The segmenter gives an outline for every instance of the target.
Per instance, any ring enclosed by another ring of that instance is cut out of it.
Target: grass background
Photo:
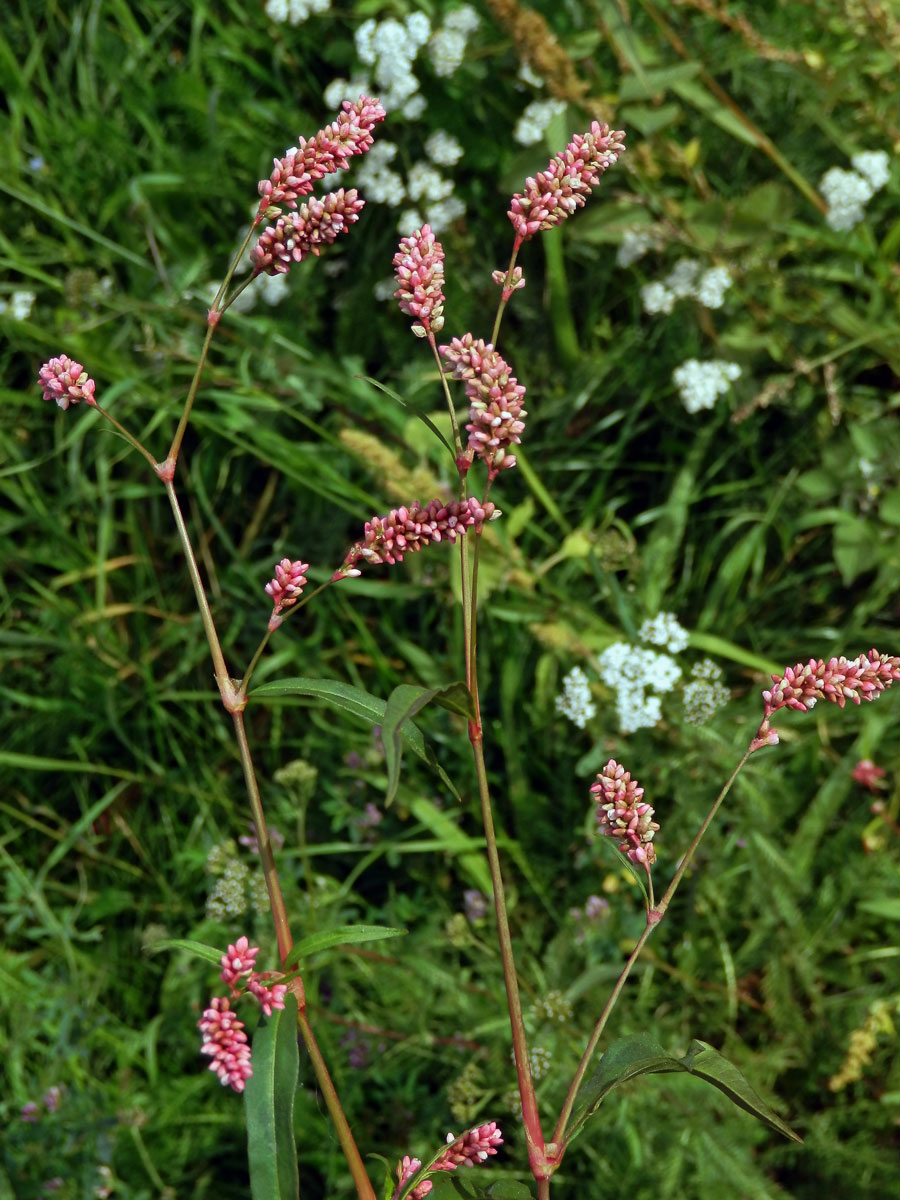
[[[549,22],[573,74],[550,83],[570,104],[540,145],[522,149],[510,133],[530,94],[516,83],[524,7],[489,5],[462,69],[446,80],[416,62],[429,107],[417,123],[391,116],[382,132],[414,163],[430,130],[449,130],[467,149],[453,176],[468,215],[445,232],[448,333],[487,335],[496,295],[489,273],[509,256],[508,196],[595,113],[628,131],[628,153],[566,230],[528,244],[520,257],[528,282],[505,318],[502,350],[530,392],[522,469],[501,480],[504,515],[485,548],[481,651],[489,764],[513,887],[513,919],[527,1004],[561,988],[572,1010],[561,1022],[528,1017],[551,1062],[540,1101],[552,1113],[641,918],[639,901],[603,848],[586,844],[592,774],[613,754],[641,779],[661,821],[658,874],[665,879],[757,723],[765,669],[812,656],[896,649],[900,477],[897,171],[853,232],[831,232],[811,194],[823,172],[858,150],[900,145],[893,84],[900,27],[890,5],[582,3],[529,5]],[[240,774],[163,494],[142,463],[91,411],[43,406],[34,383],[39,363],[62,351],[89,366],[103,404],[161,456],[172,432],[205,328],[205,288],[221,278],[273,156],[331,119],[320,91],[355,63],[353,33],[363,19],[423,10],[439,25],[442,5],[350,3],[295,27],[273,24],[257,4],[20,3],[0,20],[3,296],[27,286],[37,297],[27,320],[0,314],[3,398],[2,789],[2,1195],[98,1196],[106,1167],[118,1197],[248,1195],[240,1103],[204,1071],[194,1025],[215,980],[204,964],[151,949],[161,935],[223,943],[246,931],[272,951],[265,917],[208,918],[209,850],[247,832]],[[729,1054],[806,1142],[785,1144],[691,1079],[639,1080],[612,1097],[566,1159],[558,1195],[696,1197],[851,1196],[879,1200],[896,1191],[900,1076],[892,1021],[886,1023],[862,1079],[833,1094],[826,1085],[877,1000],[898,1013],[898,836],[849,773],[862,756],[886,767],[886,815],[897,823],[897,698],[889,693],[872,708],[785,716],[782,746],[749,766],[629,989],[610,1034],[650,1030],[673,1051],[699,1035]],[[316,1027],[364,1153],[424,1155],[467,1121],[500,1119],[508,1146],[492,1174],[523,1177],[523,1141],[504,1099],[513,1079],[489,921],[461,922],[464,889],[485,886],[476,811],[407,761],[398,802],[372,830],[359,817],[384,795],[383,761],[369,731],[309,702],[252,705],[247,721],[267,804],[287,841],[279,861],[296,932],[359,920],[407,927],[409,936],[368,952],[323,955],[305,976]],[[394,307],[372,299],[396,246],[396,211],[372,203],[351,236],[325,258],[294,271],[287,300],[224,320],[199,395],[178,479],[230,664],[247,662],[267,619],[261,588],[283,554],[312,562],[312,580],[327,578],[364,521],[448,470],[421,423],[362,378],[383,379],[420,412],[440,407],[433,369]],[[450,553],[440,548],[323,596],[279,634],[256,679],[303,674],[347,680],[384,697],[398,682],[441,684],[459,676],[461,636]],[[674,704],[656,729],[620,735],[609,690],[592,678],[601,715],[582,733],[553,710],[562,677],[662,608],[693,633],[684,663],[712,651],[734,696],[706,727],[686,725]],[[728,265],[737,280],[722,311],[681,304],[669,318],[643,314],[638,289],[683,254]],[[351,1187],[305,1064],[296,1120],[305,1196],[348,1196]],[[685,413],[670,376],[689,356],[739,361],[742,379],[713,412]],[[464,797],[472,784],[463,729],[445,712],[424,723]],[[613,262],[624,229],[654,229],[665,247],[627,270]],[[568,911],[606,886],[611,915],[582,938]],[[301,758],[318,772],[306,789],[277,782],[277,769]],[[39,1102],[52,1085],[64,1088],[56,1113]]]

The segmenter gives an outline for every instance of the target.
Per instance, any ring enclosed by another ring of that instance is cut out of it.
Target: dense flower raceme
[[[276,629],[280,624],[282,619],[280,615],[284,609],[293,606],[301,594],[307,578],[305,573],[310,565],[299,560],[293,561],[286,558],[275,566],[275,575],[265,588],[266,594],[270,596],[273,602],[273,610],[269,622],[270,631]]]
[[[852,660],[832,657],[827,663],[821,659],[810,659],[807,664],[798,663],[792,668],[788,666],[782,676],[772,675],[774,687],[762,693],[766,720],[777,710],[788,707],[804,712],[813,707],[819,699],[825,699],[843,708],[848,699],[858,705],[862,700],[873,701],[880,692],[900,678],[900,657],[881,654],[873,649]]]
[[[509,446],[520,443],[527,413],[522,406],[526,388],[518,383],[509,366],[492,345],[467,333],[462,339],[457,338],[439,348],[440,355],[449,363],[453,377],[462,380],[470,403],[470,422],[466,427],[469,434],[468,447],[468,462],[476,455],[482,458],[488,467],[490,479],[501,470],[516,466],[515,456],[507,453]]]
[[[377,100],[361,96],[357,102],[344,101],[338,119],[307,140],[301,137],[298,146],[288,150],[282,160],[274,160],[274,170],[268,179],[260,181],[258,188],[261,199],[259,214],[260,218],[272,207],[284,206],[293,210],[297,208],[297,199],[312,192],[315,183],[326,175],[349,167],[349,158],[366,152],[373,143],[372,128],[386,117],[385,110]]]
[[[430,226],[426,224],[410,236],[402,239],[393,260],[397,285],[394,298],[398,300],[401,310],[414,318],[413,332],[420,338],[440,331],[444,325],[443,311],[444,253],[440,242],[436,241]]]
[[[203,1035],[201,1053],[211,1058],[209,1069],[216,1073],[224,1086],[229,1086],[241,1093],[252,1074],[251,1051],[244,1024],[231,1009],[229,997],[214,997],[197,1024]],[[234,998],[240,995],[242,983],[257,1000],[266,1016],[271,1016],[274,1009],[283,1009],[287,985],[281,983],[268,986],[266,973],[255,972],[255,960],[260,948],[250,946],[247,938],[243,935],[233,944],[229,944],[227,953],[221,957],[221,978],[228,986]]]
[[[642,865],[648,870],[657,857],[651,840],[660,827],[653,819],[654,809],[642,799],[644,790],[619,763],[611,758],[589,790],[599,804],[596,816],[602,833],[619,840],[619,847],[633,863]]]
[[[321,246],[333,243],[339,234],[347,232],[349,225],[356,222],[365,203],[358,195],[357,189],[339,190],[320,199],[312,198],[295,212],[279,218],[265,229],[250,253],[255,276],[266,271],[269,275],[286,274],[293,263],[302,261],[311,254],[318,257]]]
[[[365,524],[364,538],[350,549],[342,565],[332,578],[336,580],[352,575],[360,574],[357,564],[393,564],[401,561],[406,553],[413,553],[434,542],[448,541],[452,543],[469,529],[479,534],[485,521],[491,520],[496,511],[494,504],[470,498],[466,502],[456,501],[446,503],[438,499],[433,500],[423,507],[417,502],[392,510],[386,517],[374,517]]]
[[[79,364],[66,356],[62,355],[51,359],[40,367],[38,380],[43,390],[43,399],[55,401],[60,408],[64,410],[70,405],[83,400],[90,405],[95,405],[95,382]]]
[[[497,1153],[497,1147],[503,1143],[501,1132],[495,1122],[488,1122],[456,1138],[452,1133],[447,1135],[447,1147],[427,1170],[436,1172],[454,1170],[459,1166],[473,1166],[478,1165]],[[392,1196],[399,1197],[405,1185],[422,1167],[421,1160],[404,1156],[397,1168],[398,1185]],[[421,1200],[431,1192],[433,1184],[426,1177],[408,1194],[414,1200]]]
[[[624,148],[624,131],[610,131],[608,126],[594,121],[588,133],[576,135],[563,151],[552,159],[546,170],[527,180],[524,193],[513,195],[508,215],[514,227],[516,248],[539,231],[552,229],[583,205],[604,172],[615,163]]]

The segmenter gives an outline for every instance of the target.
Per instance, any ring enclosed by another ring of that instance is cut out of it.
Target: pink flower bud
[[[452,543],[469,530],[480,533],[484,523],[494,515],[495,507],[492,502],[482,503],[473,497],[464,502],[456,501],[445,503],[437,498],[424,507],[417,502],[392,510],[386,517],[374,517],[366,523],[364,538],[353,546],[333,578],[342,578],[350,574],[357,564],[394,564],[401,561],[406,553],[413,553],[428,545],[446,540]]]
[[[418,337],[439,332],[444,325],[443,310],[444,253],[440,243],[436,241],[429,225],[425,224],[422,228],[410,236],[402,239],[393,260],[398,288],[394,294],[402,311],[415,318],[419,324],[412,327]]]
[[[466,427],[469,434],[468,447],[469,462],[475,456],[482,458],[488,467],[489,478],[494,478],[500,470],[513,467],[516,461],[514,456],[508,453],[509,446],[520,443],[527,414],[523,406],[525,389],[510,372],[510,367],[491,345],[466,333],[462,339],[454,338],[450,344],[439,347],[440,354],[449,364],[455,378],[463,380],[466,393],[470,401],[470,422]]]
[[[277,219],[275,223],[266,227],[250,254],[255,276],[264,271],[271,275],[287,273],[294,262],[299,263],[311,254],[318,257],[321,245],[332,244],[340,233],[347,233],[349,225],[356,222],[365,203],[354,189],[340,189],[319,200],[313,197],[297,211]]]
[[[228,945],[228,951],[221,959],[222,970],[221,975],[222,980],[230,986],[234,986],[240,978],[250,975],[254,969],[255,959],[259,951],[259,947],[250,947],[247,937],[241,936],[235,944]]]
[[[589,790],[598,802],[597,821],[603,834],[619,840],[619,847],[634,864],[643,866],[648,872],[656,858],[652,839],[661,826],[653,820],[654,809],[642,800],[644,790],[619,763],[611,758]]]
[[[853,660],[832,657],[827,663],[820,659],[810,659],[807,664],[797,663],[793,668],[788,666],[782,676],[773,675],[773,688],[763,691],[762,696],[765,705],[764,720],[783,707],[789,707],[805,712],[822,698],[843,708],[849,698],[855,704],[876,699],[878,694],[900,677],[900,657],[881,654],[873,649]]]
[[[224,1086],[229,1086],[238,1093],[244,1091],[246,1080],[252,1076],[251,1051],[243,1023],[230,1009],[229,999],[222,997],[214,997],[209,1007],[197,1023],[204,1037],[200,1052],[211,1057],[209,1068],[217,1074]]]
[[[306,573],[310,565],[299,560],[293,561],[286,558],[276,565],[274,578],[265,587],[265,592],[273,599],[273,616],[280,614],[282,610],[295,604],[307,582]]]

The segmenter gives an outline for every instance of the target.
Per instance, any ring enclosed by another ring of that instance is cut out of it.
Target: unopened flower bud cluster
[[[650,315],[672,313],[675,303],[680,299],[691,297],[708,309],[718,309],[724,304],[725,296],[733,281],[731,274],[725,266],[715,266],[702,272],[699,261],[685,258],[676,262],[669,273],[663,279],[643,285],[640,292],[644,311]]]
[[[829,169],[820,180],[820,190],[828,205],[828,211],[825,218],[827,224],[836,231],[850,230],[863,219],[866,206],[873,196],[886,185],[890,177],[889,158],[885,151],[867,151],[855,155],[850,159],[854,170],[849,171],[836,166]]]
[[[660,827],[653,819],[654,809],[643,800],[644,790],[619,763],[611,758],[589,790],[598,803],[596,818],[601,832],[617,841],[621,850],[636,865],[642,865],[649,871],[656,858],[653,837]]]

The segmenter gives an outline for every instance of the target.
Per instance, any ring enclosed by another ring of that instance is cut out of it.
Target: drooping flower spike
[[[274,208],[286,207],[296,211],[298,198],[310,193],[318,180],[337,170],[348,169],[350,156],[364,154],[373,143],[372,128],[385,119],[385,110],[377,100],[361,96],[357,102],[344,101],[338,118],[308,140],[301,137],[297,147],[288,150],[282,160],[274,160],[274,168],[269,178],[259,182],[258,191],[261,197],[258,220]]]
[[[413,333],[419,337],[439,332],[444,324],[443,311],[444,253],[440,242],[436,240],[430,226],[426,224],[415,233],[402,239],[393,260],[398,288],[393,294],[402,311],[413,317],[417,323],[412,326]]]
[[[642,799],[644,790],[619,763],[611,758],[590,788],[590,792],[598,802],[597,820],[602,833],[619,841],[619,847],[635,865],[643,865],[648,872],[657,857],[651,840],[660,827],[653,819],[654,809]]]
[[[554,228],[583,205],[604,172],[615,163],[624,148],[624,131],[610,131],[608,125],[594,121],[588,133],[576,135],[561,153],[553,157],[545,170],[526,180],[524,191],[513,196],[508,214],[516,233],[514,250],[538,232]]]
[[[525,426],[524,419],[527,415],[523,405],[525,389],[511,373],[511,368],[493,347],[468,333],[462,338],[453,338],[450,344],[439,347],[440,355],[449,363],[453,376],[464,381],[465,390],[470,402],[470,422],[466,427],[469,434],[467,459],[470,464],[476,455],[486,462],[490,480],[500,471],[516,466],[515,456],[508,453],[509,447],[520,443]]]
[[[436,498],[423,507],[417,502],[392,510],[386,517],[374,517],[366,523],[363,539],[351,548],[342,565],[333,575],[333,581],[360,574],[359,565],[401,562],[405,554],[418,551],[434,542],[448,541],[452,543],[469,530],[480,533],[484,523],[492,518],[496,511],[493,502],[482,503],[471,496],[467,501],[444,502]]]

